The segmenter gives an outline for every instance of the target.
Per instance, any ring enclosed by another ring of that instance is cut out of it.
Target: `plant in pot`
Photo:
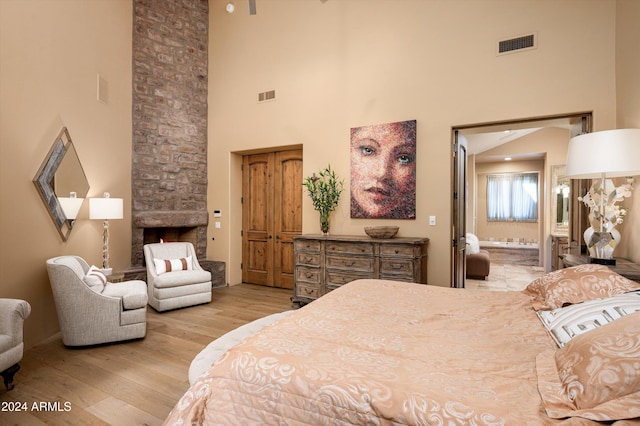
[[[343,190],[343,180],[340,180],[328,164],[327,168],[319,172],[319,177],[314,173],[313,175],[304,179],[303,184],[312,200],[314,208],[320,214],[320,225],[322,233],[326,235],[329,231],[329,220],[330,214],[334,211],[338,204],[340,196]]]

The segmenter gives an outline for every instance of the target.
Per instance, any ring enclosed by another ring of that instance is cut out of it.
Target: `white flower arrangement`
[[[634,177],[626,177],[626,183],[616,187],[610,179],[605,179],[604,189],[602,186],[602,180],[596,178],[589,191],[584,197],[578,197],[578,200],[583,202],[590,210],[589,218],[590,224],[596,232],[606,232],[610,231],[617,225],[623,223],[625,217],[629,209],[616,205],[632,194]],[[603,201],[605,211],[601,212],[602,208],[601,203]]]

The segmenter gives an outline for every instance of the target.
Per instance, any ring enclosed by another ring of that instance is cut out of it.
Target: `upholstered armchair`
[[[13,379],[15,374],[20,368],[18,364],[23,356],[24,345],[23,340],[23,321],[30,315],[31,307],[29,303],[23,300],[2,298],[0,301],[0,374],[3,378],[5,386],[8,390],[13,389]]]
[[[77,256],[61,256],[47,260],[47,268],[55,302],[62,335],[63,343],[67,346],[85,346],[141,338],[146,335],[146,309],[147,301],[146,282],[137,280],[113,283],[107,281],[81,258]]]
[[[200,266],[193,245],[188,242],[163,243],[145,244],[144,251],[147,273],[147,278],[149,305],[158,311],[163,311],[210,302],[212,297],[211,273]]]

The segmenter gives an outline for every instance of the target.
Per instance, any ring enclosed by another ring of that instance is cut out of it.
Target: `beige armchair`
[[[88,279],[89,265],[79,256],[61,256],[47,260],[47,268],[55,302],[62,335],[63,343],[67,346],[83,346],[141,338],[146,335],[146,313],[147,297],[145,281],[136,280],[114,283],[96,283]]]
[[[158,311],[163,311],[210,302],[212,297],[211,273],[200,266],[193,245],[188,242],[163,243],[145,244],[144,251],[147,273],[147,278],[149,305]]]
[[[15,373],[21,368],[18,364],[23,356],[24,345],[23,340],[23,324],[25,319],[30,315],[31,307],[29,303],[23,300],[2,298],[0,301],[0,374],[3,378],[5,386],[8,390],[14,389],[13,380]]]

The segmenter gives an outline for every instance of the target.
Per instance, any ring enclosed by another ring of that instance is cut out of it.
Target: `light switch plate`
[[[429,225],[431,226],[435,226],[436,224],[436,216],[429,216]]]

